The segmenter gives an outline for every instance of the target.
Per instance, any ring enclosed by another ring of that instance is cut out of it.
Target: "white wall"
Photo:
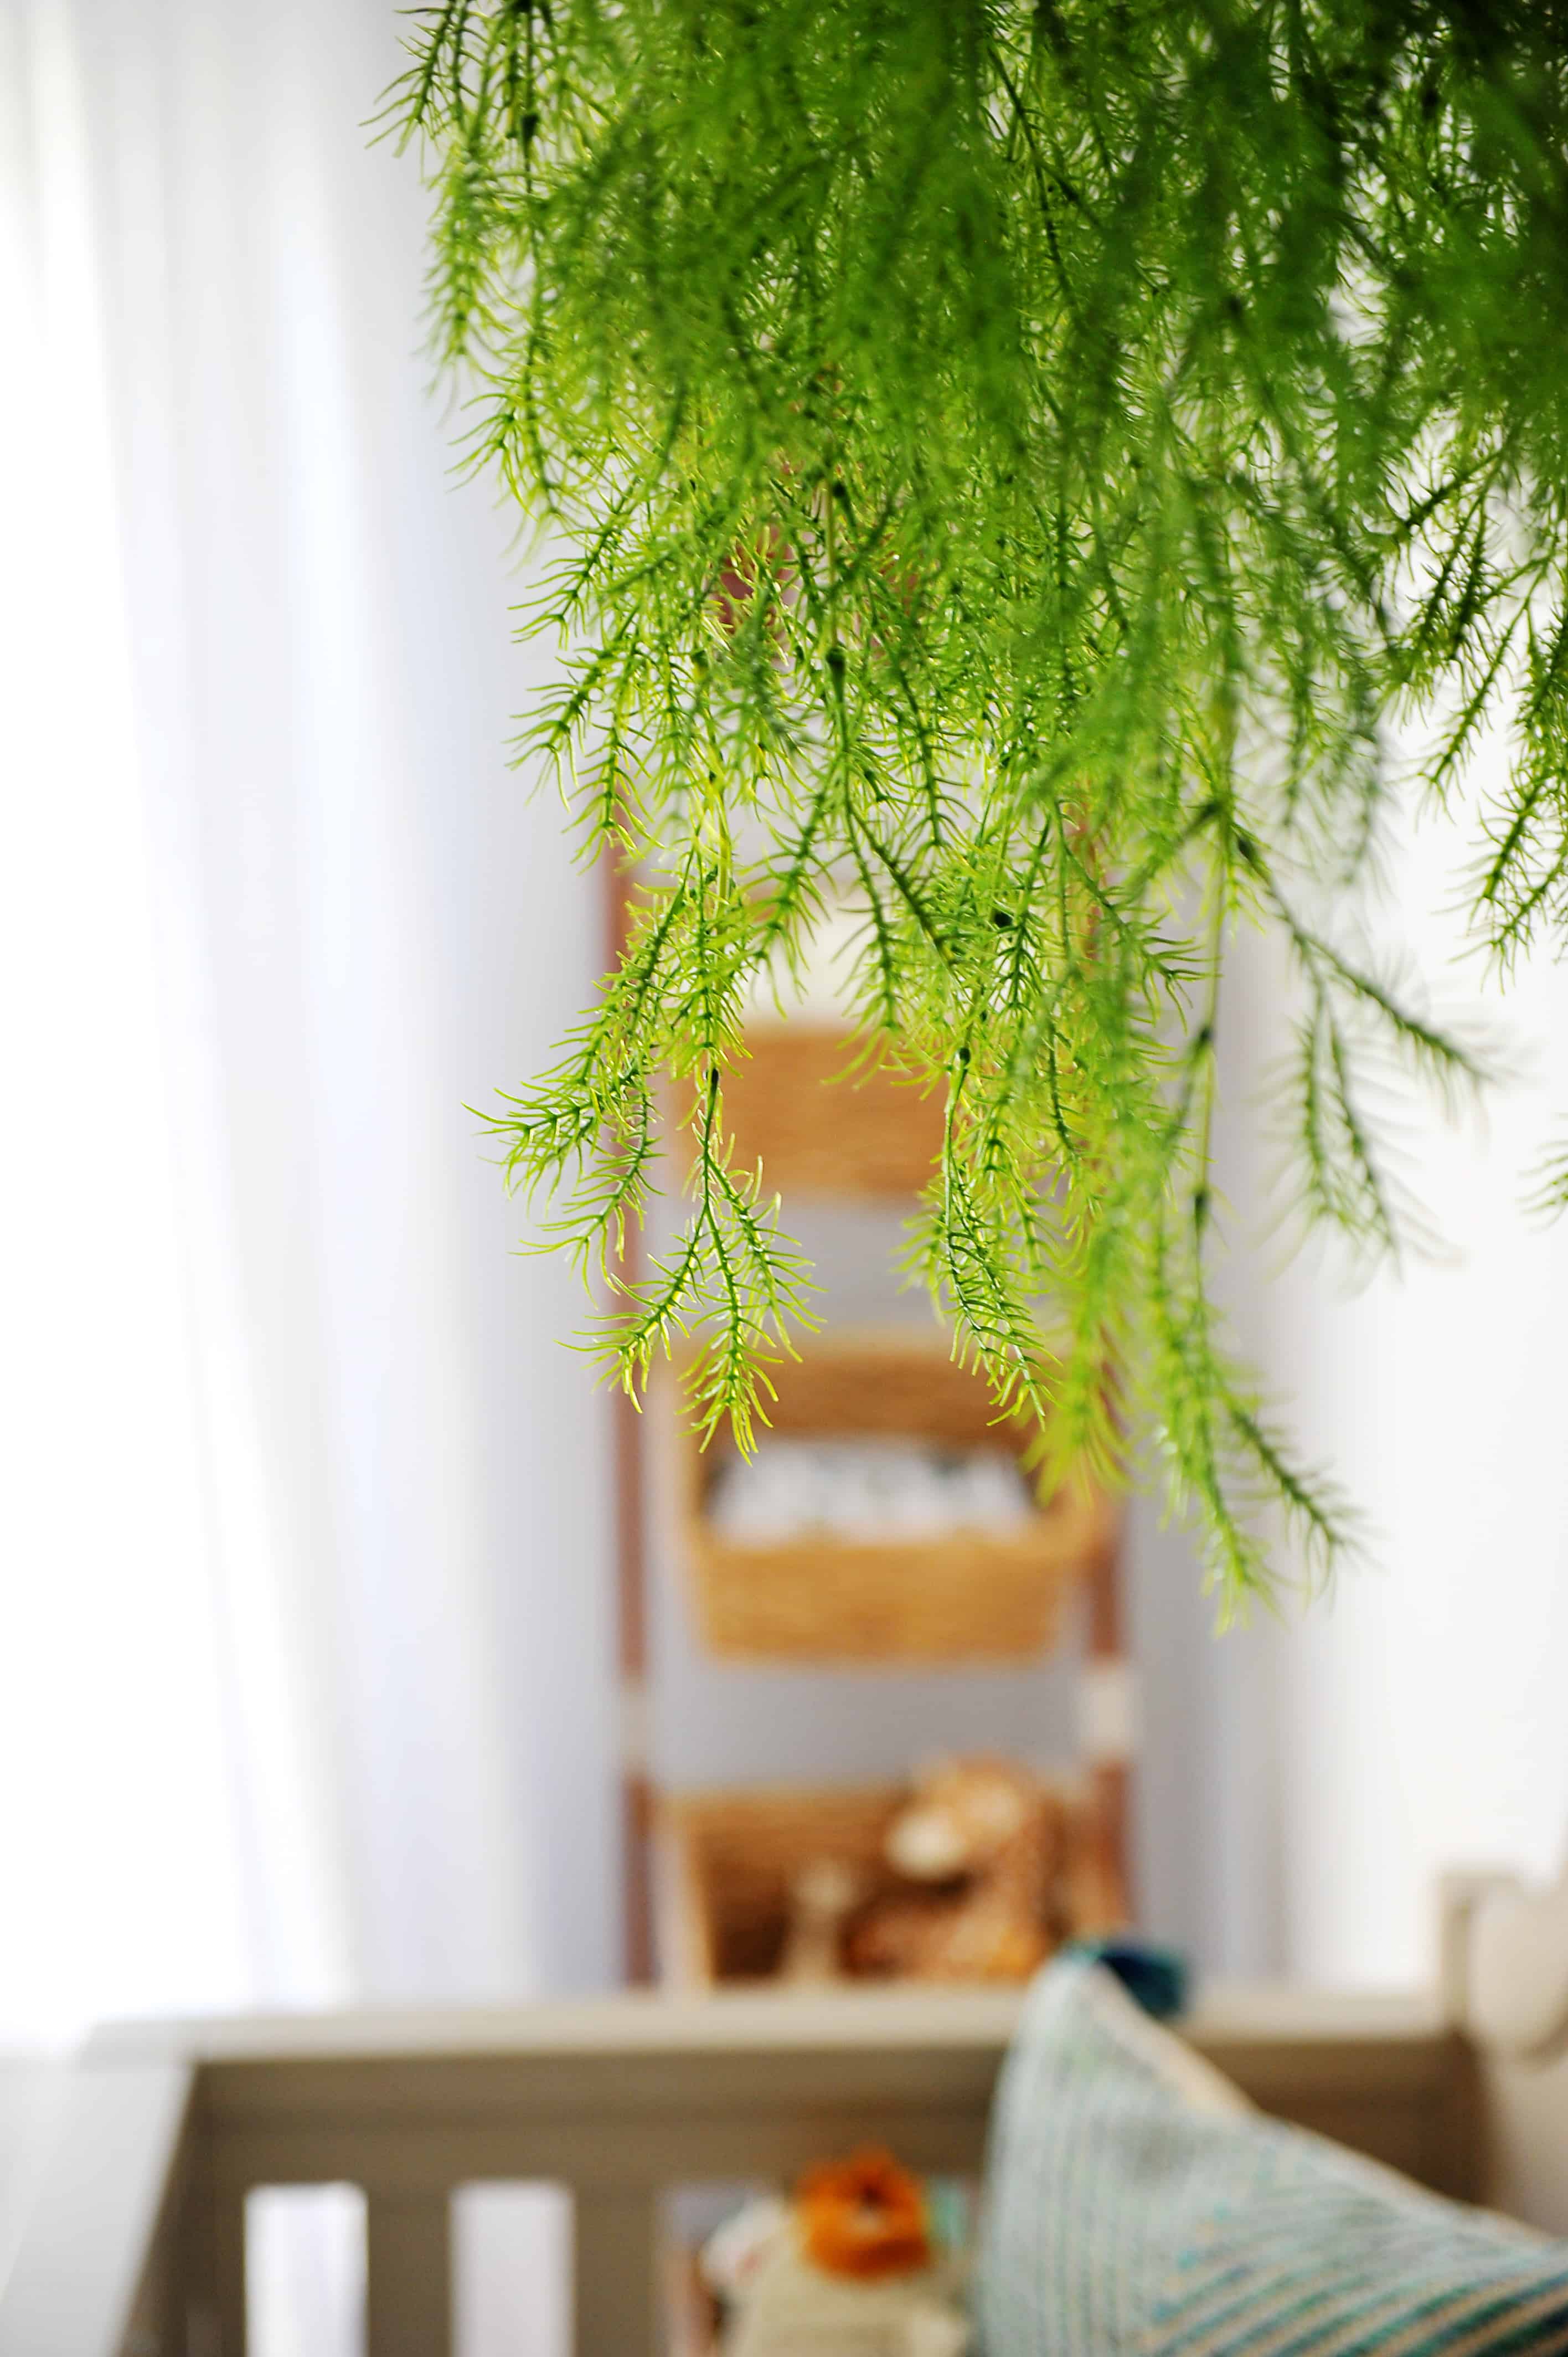
[[[1367,1517],[1368,1564],[1346,1572],[1333,1596],[1262,1641],[1258,1675],[1267,1725],[1237,1735],[1230,1776],[1258,1787],[1272,1778],[1278,1918],[1271,1940],[1283,1963],[1313,1980],[1410,1981],[1431,1967],[1431,1881],[1445,1865],[1496,1862],[1545,1874],[1568,1844],[1568,1222],[1545,1229],[1522,1210],[1528,1169],[1568,1126],[1568,974],[1540,962],[1500,1000],[1454,913],[1474,838],[1432,821],[1413,830],[1395,861],[1382,930],[1412,946],[1442,1006],[1494,1025],[1516,1073],[1480,1121],[1411,1128],[1404,1140],[1413,1178],[1453,1250],[1446,1262],[1415,1261],[1355,1292],[1337,1257],[1313,1251],[1280,1275],[1265,1243],[1231,1273],[1240,1324],[1314,1459],[1330,1464]],[[1230,1125],[1221,1153],[1238,1232],[1259,1235],[1266,1155],[1247,1110],[1280,1040],[1281,975],[1255,943],[1246,945],[1227,991]]]

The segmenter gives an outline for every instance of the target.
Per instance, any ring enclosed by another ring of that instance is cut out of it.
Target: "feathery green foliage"
[[[566,667],[525,740],[561,775],[586,848],[652,861],[631,943],[557,1066],[501,1120],[513,1175],[553,1193],[556,1233],[591,1262],[642,1215],[655,1168],[657,1075],[692,1082],[692,1217],[671,1255],[619,1300],[602,1348],[629,1385],[676,1334],[699,1336],[696,1413],[746,1430],[805,1283],[757,1180],[727,1159],[723,1105],[749,987],[795,963],[825,900],[851,893],[865,918],[854,991],[868,1045],[944,1090],[947,1123],[914,1257],[1002,1404],[1041,1407],[1059,1449],[1109,1466],[1148,1430],[1230,1595],[1265,1579],[1250,1501],[1282,1499],[1311,1541],[1334,1548],[1341,1513],[1269,1429],[1209,1304],[1210,1139],[1224,946],[1239,920],[1279,930],[1295,963],[1304,1009],[1289,1086],[1304,1211],[1377,1248],[1396,1243],[1401,1216],[1369,1113],[1369,1058],[1464,1086],[1477,1065],[1348,946],[1337,909],[1374,853],[1390,790],[1384,733],[1391,716],[1431,716],[1430,794],[1452,795],[1480,733],[1502,718],[1513,738],[1477,902],[1504,960],[1560,927],[1568,907],[1568,23],[1550,0],[453,0],[420,11],[392,113],[432,164],[439,342],[482,386],[472,448],[553,531],[558,555],[533,618],[561,632]]]

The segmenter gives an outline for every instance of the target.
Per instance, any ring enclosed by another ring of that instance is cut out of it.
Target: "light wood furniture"
[[[630,1393],[616,1386],[608,1401],[614,1587],[614,1661],[618,1707],[622,1964],[624,1979],[634,1987],[654,1978],[651,1871],[652,1784],[649,1754],[650,1672],[646,1469],[643,1419]],[[632,920],[627,873],[615,856],[606,856],[600,862],[606,968],[617,968],[629,942]],[[642,1275],[644,1249],[639,1230],[634,1222],[611,1240],[610,1275],[619,1286],[633,1286]]]
[[[120,2029],[97,2037],[77,2067],[61,2133],[0,2303],[0,2357],[244,2357],[243,2199],[257,2185],[351,2180],[368,2195],[370,2357],[446,2357],[451,2346],[448,2205],[456,2186],[484,2179],[557,2179],[575,2194],[578,2357],[654,2357],[660,2344],[660,2196],[671,2184],[791,2174],[810,2160],[873,2136],[918,2169],[970,2173],[981,2166],[991,2090],[1020,2002],[1014,1994],[900,1992],[671,1997],[642,1996],[459,2014],[357,2014]],[[1448,2193],[1488,2199],[1536,2224],[1568,2234],[1568,1969],[1563,1891],[1548,1904],[1484,1878],[1462,1877],[1447,1892],[1441,1985],[1430,1998],[1330,1996],[1283,1989],[1216,1994],[1187,2025],[1193,2040],[1265,2108],[1333,2136]],[[1517,2045],[1521,1996],[1530,2018],[1529,2050]]]
[[[720,1664],[892,1670],[1016,1665],[1039,1661],[1060,1641],[1069,1608],[1080,1598],[1085,1642],[1078,1682],[1077,1757],[1094,1802],[1097,1881],[1117,1896],[1111,1916],[1129,1914],[1129,1791],[1138,1718],[1120,1588],[1120,1501],[1086,1485],[1067,1486],[1014,1531],[857,1536],[814,1531],[778,1539],[742,1540],[714,1510],[715,1490],[731,1469],[733,1445],[723,1433],[703,1449],[668,1411],[654,1426],[674,1449],[677,1555],[703,1648]],[[815,1011],[747,1022],[746,1051],[724,1075],[724,1114],[738,1168],[761,1168],[764,1189],[791,1201],[912,1209],[929,1181],[943,1134],[940,1092],[924,1091],[879,1063],[856,1034]],[[831,1328],[771,1372],[770,1437],[826,1439],[898,1437],[950,1448],[1003,1448],[1024,1458],[1038,1435],[1022,1424],[1000,1426],[985,1381],[954,1362],[947,1337],[892,1325],[876,1331]],[[731,1796],[722,1788],[670,1803],[649,1784],[646,1824],[653,1829],[655,1912],[661,1938],[660,1976],[691,1986],[714,1940],[682,1928],[668,1898],[672,1849],[675,1884],[693,1881],[693,1810],[709,1802],[722,1814]],[[642,1736],[647,1714],[627,1713],[627,1725]],[[941,1745],[940,1715],[927,1732],[931,1746]]]

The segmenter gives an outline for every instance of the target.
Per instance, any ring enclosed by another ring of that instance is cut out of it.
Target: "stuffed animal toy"
[[[879,2148],[865,2149],[806,2171],[789,2204],[771,2198],[752,2203],[712,2237],[702,2256],[703,2276],[719,2298],[726,2319],[720,2345],[726,2357],[802,2357],[808,2351],[835,2357],[962,2357],[971,2339],[961,2302],[968,2270],[968,2222],[952,2216],[952,2206]]]
[[[910,1803],[895,1819],[885,1840],[887,1861],[908,1887],[872,1902],[851,1926],[844,1947],[852,1971],[868,1975],[941,1980],[1014,1980],[1026,1978],[1056,1947],[1055,1899],[1064,1862],[1065,1812],[1059,1796],[1027,1770],[1002,1759],[977,1758],[936,1760],[918,1776]]]
[[[864,2147],[843,2161],[822,2163],[804,2173],[795,2190],[801,2244],[807,2258],[827,2273],[870,2280],[928,2268],[933,2256],[923,2188],[918,2180],[880,2147]]]

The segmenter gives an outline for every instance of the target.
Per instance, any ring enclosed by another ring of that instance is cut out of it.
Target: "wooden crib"
[[[348,2014],[117,2028],[99,2033],[73,2070],[62,2126],[0,2301],[0,2357],[241,2357],[245,2343],[245,2197],[255,2187],[349,2181],[366,2192],[369,2357],[446,2357],[451,2347],[450,2204],[455,2188],[478,2180],[552,2180],[572,2190],[575,2219],[575,2345],[579,2357],[653,2357],[662,2345],[660,2203],[671,2187],[789,2175],[809,2160],[874,2136],[919,2169],[977,2171],[993,2084],[1018,2007],[1013,1995],[979,1992],[617,1997],[491,2011]],[[1465,1877],[1444,1890],[1439,1986],[1423,1998],[1325,1996],[1284,1988],[1215,1995],[1187,2025],[1193,2040],[1265,2108],[1328,2134],[1436,2186],[1568,2233],[1568,1883],[1536,1898],[1496,1878]]]

